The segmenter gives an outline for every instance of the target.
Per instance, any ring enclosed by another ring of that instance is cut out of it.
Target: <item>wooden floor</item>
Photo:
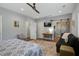
[[[37,39],[35,40],[29,40],[29,42],[39,44],[37,45],[41,46],[44,52],[44,55],[47,56],[57,56],[56,49],[56,44],[57,40],[50,41]]]

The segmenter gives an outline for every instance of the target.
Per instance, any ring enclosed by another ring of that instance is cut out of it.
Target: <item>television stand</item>
[[[54,38],[53,39],[53,34],[51,33],[43,33],[43,38],[47,40],[53,40]]]

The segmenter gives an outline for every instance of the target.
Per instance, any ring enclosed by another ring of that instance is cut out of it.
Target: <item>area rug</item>
[[[44,52],[44,56],[58,56],[58,54],[56,52],[56,42],[52,41],[40,40],[32,40],[28,42],[35,43],[41,46]]]

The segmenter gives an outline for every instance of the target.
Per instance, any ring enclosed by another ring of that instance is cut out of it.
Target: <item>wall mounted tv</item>
[[[51,27],[51,22],[44,22],[44,27]]]

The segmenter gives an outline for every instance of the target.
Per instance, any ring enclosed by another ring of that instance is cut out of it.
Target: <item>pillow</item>
[[[18,40],[19,39],[23,39],[27,37],[25,35],[21,33],[22,34],[17,35]]]

